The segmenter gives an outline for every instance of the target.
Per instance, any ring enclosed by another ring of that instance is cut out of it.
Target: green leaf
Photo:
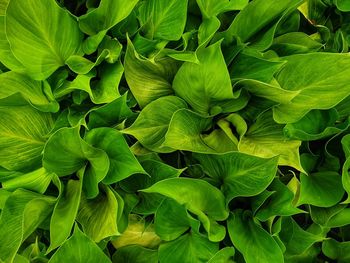
[[[14,174],[9,176],[4,177],[0,177],[0,180],[2,184],[3,189],[6,189],[10,191],[14,191],[18,188],[21,188],[37,192],[42,194],[46,191],[53,177],[53,173],[47,171],[42,167],[38,169],[31,172],[27,173]]]
[[[111,64],[105,63],[100,66],[98,72],[92,71],[85,75],[77,75],[73,81],[65,81],[63,85],[58,88],[54,90],[54,94],[55,98],[60,98],[64,96],[77,90],[80,90],[85,92],[89,95],[92,102],[96,104],[100,104],[109,103],[120,97],[120,94],[118,89],[123,73],[124,68],[120,61],[116,62],[117,63]],[[97,77],[100,79],[93,82],[93,77]]]
[[[328,171],[323,172],[313,173],[307,176],[301,172],[300,179],[301,183],[300,192],[300,197],[298,201],[298,205],[305,204],[309,204],[320,207],[330,207],[340,202],[345,192],[343,188],[341,180],[341,176],[336,172]]]
[[[143,108],[152,101],[164,96],[170,95],[174,92],[171,87],[171,83],[178,67],[178,63],[173,59],[168,57],[149,59],[145,58],[138,54],[129,38],[124,62],[125,70],[125,77],[131,91],[141,108]]]
[[[77,220],[82,226],[84,233],[95,242],[99,242],[103,239],[109,237],[115,236],[120,234],[118,230],[117,221],[120,217],[119,210],[119,206],[123,207],[123,203],[118,203],[115,192],[107,186],[100,187],[103,189],[97,197],[93,199],[87,199],[85,195],[82,195],[81,200],[79,211],[77,216]]]
[[[212,122],[212,117],[205,117],[187,109],[181,109],[174,114],[169,125],[168,131],[165,136],[165,140],[163,146],[169,147],[173,149],[197,152],[200,153],[216,153],[233,151],[237,149],[236,144],[230,140],[223,130],[214,130],[209,134],[203,134],[211,128]]]
[[[300,0],[294,0],[280,1],[277,5],[275,0],[256,0],[250,2],[235,18],[225,34],[230,37],[235,36],[239,37],[244,42],[249,41],[252,37],[258,33],[266,27],[269,29],[272,22],[280,17],[292,6],[297,6],[303,2]]]
[[[219,249],[219,247],[217,243],[210,242],[208,239],[193,232],[191,232],[180,237],[172,241],[161,244],[158,252],[159,258],[160,263],[166,263],[189,262],[206,262],[216,254]]]
[[[98,183],[102,181],[106,176],[108,172],[110,164],[108,156],[103,150],[95,148],[84,141],[79,134],[80,129],[78,126],[74,128],[61,128],[52,135],[46,143],[43,155],[43,165],[46,170],[56,173],[59,176],[64,176],[72,174],[82,168],[88,163],[87,169],[85,171],[83,186],[85,192],[90,199],[97,196],[99,191],[98,187]]]
[[[233,10],[241,10],[248,4],[248,0],[217,0],[219,1],[213,0],[196,0],[197,3],[201,11],[202,15],[206,18],[210,18],[218,15],[221,13]]]
[[[77,215],[80,202],[81,195],[82,189],[82,179],[78,180],[69,180],[66,186],[61,191],[60,196],[55,206],[51,217],[50,224],[50,246],[48,249],[48,253],[63,244],[70,235],[72,229]]]
[[[51,114],[40,112],[29,106],[20,106],[18,107],[0,107],[0,165],[9,170],[22,170],[31,171],[39,167],[42,158],[41,154],[46,140],[45,136],[48,134],[53,126],[53,120]]]
[[[197,232],[200,226],[199,221],[193,218],[186,210],[185,206],[181,205],[172,199],[167,198],[162,201],[155,214],[155,230],[157,234],[162,240],[169,241],[173,240],[179,237],[183,234],[190,228]]]
[[[43,81],[36,81],[22,74],[16,73],[11,71],[0,74],[0,106],[16,105],[21,106],[29,104],[41,111],[48,112],[57,112],[59,108],[59,104],[55,100],[51,91],[51,89],[47,82]]]
[[[235,80],[244,79],[251,79],[263,82],[270,83],[272,80],[275,73],[282,68],[285,62],[281,61],[274,61],[265,59],[252,55],[247,52],[242,52],[235,58],[231,67],[230,68],[230,74],[231,78]]]
[[[281,56],[286,56],[296,54],[300,54],[304,53],[315,52],[321,49],[323,45],[319,42],[315,40],[310,36],[302,32],[292,32],[281,35],[275,38],[271,47],[275,51]]]
[[[216,253],[208,262],[209,263],[232,263],[234,262],[233,259],[235,253],[235,249],[232,247],[225,247]]]
[[[299,120],[313,109],[329,109],[335,106],[345,98],[350,95],[350,90],[348,84],[350,77],[350,71],[348,66],[350,63],[350,57],[343,54],[319,53],[311,53],[307,54],[295,55],[282,58],[288,62],[277,75],[277,80],[284,89],[292,91],[299,91],[299,94],[289,103],[284,103],[274,107],[273,114],[275,121],[279,123],[292,123]],[[329,65],[335,65],[330,68]],[[337,92],[333,92],[336,88]]]
[[[343,123],[338,124],[337,121],[339,117],[338,113],[335,109],[331,109],[326,111],[317,110],[313,110],[306,114],[303,118],[298,121],[294,123],[290,123],[285,126],[283,130],[285,135],[289,138],[297,139],[305,141],[318,140],[322,139],[341,132],[346,129],[349,125],[348,119]]]
[[[304,171],[300,164],[299,147],[302,141],[294,140],[290,140],[283,136],[283,125],[275,123],[271,115],[271,111],[268,111],[263,113],[257,118],[256,122],[251,125],[246,133],[239,142],[238,147],[239,151],[252,155],[264,158],[270,158],[275,156],[279,156],[278,165],[287,165],[295,168],[301,171]]]
[[[203,223],[203,227],[208,233],[209,240],[216,242],[221,241],[225,235],[225,228],[222,226],[217,224],[216,221],[220,221],[225,220],[228,216],[228,212],[225,206],[225,202],[223,194],[216,188],[203,180],[187,178],[169,178],[161,181],[142,191],[148,193],[157,193],[173,199],[179,203],[184,205],[191,212],[197,215],[199,220]]]
[[[127,143],[124,138],[122,134],[118,131],[111,128],[102,127],[94,129],[88,132],[85,139],[87,143],[88,143],[92,146],[102,150],[108,155],[109,161],[109,169],[107,174],[103,181],[104,184],[112,184],[122,180],[136,173],[146,173],[130,150]]]
[[[135,215],[130,215],[129,218],[128,226],[124,232],[112,242],[113,246],[118,249],[126,246],[133,245],[140,245],[144,247],[151,248],[155,248],[159,246],[161,240],[155,232],[153,224],[148,224],[141,218]]]
[[[142,166],[145,170],[144,175],[136,174],[129,177],[119,183],[120,187],[129,192],[133,192],[150,187],[157,182],[169,178],[173,178],[178,177],[182,173],[184,169],[177,169],[164,163],[154,160],[146,160],[141,162]],[[164,197],[160,195],[156,194],[151,194],[139,193],[139,203],[133,208],[133,212],[141,214],[152,214],[156,212],[161,202],[163,201]]]
[[[51,75],[56,69],[65,64],[65,60],[72,55],[81,53],[80,49],[83,36],[79,29],[76,21],[68,12],[58,6],[57,2],[50,0],[29,0],[24,3],[19,0],[11,0],[8,5],[6,12],[6,35],[11,47],[11,49],[15,56],[25,67],[30,75],[35,79],[44,79]]]
[[[7,199],[1,213],[0,222],[0,238],[1,242],[0,251],[0,261],[5,262],[12,262],[23,241],[28,238],[28,236],[34,232],[36,228],[40,225],[51,212],[55,201],[55,198],[20,189],[16,189]]]
[[[112,127],[122,122],[126,119],[133,117],[135,115],[130,109],[127,104],[127,94],[124,95],[111,102],[100,107],[91,109],[89,116],[88,125],[89,129],[100,127]]]
[[[276,157],[269,159],[265,159],[236,152],[219,155],[213,155],[195,154],[194,157],[199,160],[205,172],[211,177],[217,181],[222,183],[221,187],[226,197],[227,203],[236,197],[245,197],[257,195],[267,188],[267,187],[272,181],[276,174],[278,157]]]
[[[131,246],[122,247],[118,249],[115,253],[112,258],[114,263],[158,263],[158,254],[156,250],[149,249],[138,245],[129,245]]]
[[[346,201],[343,202],[346,203],[350,203],[350,170],[349,172],[350,164],[350,135],[346,135],[342,138],[341,142],[343,150],[345,154],[346,159],[343,165],[342,170],[342,181],[343,187],[348,195]]]
[[[204,213],[215,220],[224,220],[228,217],[228,213],[225,207],[223,194],[216,188],[203,180],[187,178],[170,178],[158,182],[150,187],[146,189],[142,190],[142,192],[151,193],[158,193],[173,199],[180,204],[184,204],[189,211],[197,214]]]
[[[187,10],[187,0],[172,0],[168,1],[156,0],[149,0],[141,5],[139,9],[139,18],[143,32],[144,32],[146,37],[152,39],[175,40],[179,40],[181,37],[185,27],[186,22]]]
[[[282,220],[281,230],[282,231],[278,233],[279,237],[286,247],[286,254],[293,255],[301,255],[314,244],[317,242],[323,241],[325,239],[321,236],[318,236],[302,229],[295,220],[290,217],[283,217],[279,220]]]
[[[350,243],[349,241],[345,242],[339,242],[334,239],[327,239],[329,240],[325,240],[322,244],[322,251],[327,257],[340,263],[345,263],[349,261],[350,259]]]
[[[5,17],[5,15],[8,2],[7,0],[0,3],[1,7],[0,14],[0,62],[9,69],[13,70],[17,72],[21,72],[23,73],[25,72],[25,68],[23,66],[13,54],[11,50],[11,48],[6,36]]]
[[[343,12],[349,12],[350,10],[350,2],[347,0],[336,0],[334,1],[338,9]]]
[[[49,263],[59,263],[69,261],[75,262],[98,263],[111,263],[110,259],[109,259],[97,245],[81,231],[76,224],[73,234],[53,255],[49,261]]]
[[[101,0],[99,6],[86,14],[79,17],[79,26],[81,30],[85,33],[89,35],[94,35],[100,32],[100,31],[107,30],[111,28],[115,25],[120,22],[128,16],[138,2],[138,0],[131,0],[126,3],[125,1],[121,0]],[[110,11],[113,10],[113,12]]]
[[[272,183],[268,189],[273,192],[267,198],[263,196],[262,202],[259,206],[255,215],[256,218],[261,221],[266,221],[270,218],[277,216],[289,216],[302,213],[305,211],[298,209],[294,203],[295,196],[291,190],[278,179],[275,179]],[[253,203],[260,203],[261,198],[264,193],[263,193],[253,199]]]
[[[159,152],[169,152],[174,151],[170,148],[162,145],[165,139],[164,137],[168,129],[168,127],[174,113],[179,110],[187,107],[186,103],[181,99],[177,97],[173,96],[167,96],[158,99],[152,102],[145,107],[140,113],[138,117],[134,123],[128,128],[122,131],[124,133],[129,134],[133,136],[145,147],[151,150]],[[158,109],[162,109],[161,111]]]
[[[228,220],[228,231],[232,242],[239,252],[241,252],[244,258],[245,262],[250,263],[260,263],[266,262],[279,263],[284,262],[283,258],[283,254],[279,246],[270,234],[254,221],[249,211],[244,211],[239,209],[234,211],[231,215]]]
[[[180,68],[176,74],[173,83],[173,88],[176,94],[177,95],[185,100],[196,112],[203,114],[208,114],[215,105],[220,105],[219,102],[225,100],[234,99],[230,78],[221,49],[221,43],[220,41],[206,48],[201,49],[197,51],[197,55],[200,62],[199,64],[189,62],[185,62]]]

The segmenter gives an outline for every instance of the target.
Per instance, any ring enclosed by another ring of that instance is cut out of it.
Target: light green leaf
[[[197,51],[198,58],[200,62],[199,64],[189,62],[185,62],[180,68],[175,76],[173,83],[173,88],[176,94],[183,99],[197,112],[203,114],[208,114],[216,104],[220,106],[220,101],[232,99],[234,98],[230,77],[220,48],[221,43],[220,41],[206,48],[201,49]]]
[[[130,150],[128,145],[123,136],[120,132],[114,129],[102,127],[102,128],[93,129],[87,133],[85,140],[92,146],[105,151],[108,156],[109,160],[109,169],[107,174],[103,181],[104,184],[112,184],[122,180],[136,173],[146,173],[142,167]]]
[[[193,262],[206,262],[216,254],[219,249],[218,243],[214,243],[202,236],[191,231],[190,233],[183,235],[176,239],[172,241],[161,244],[158,252],[159,258],[160,263],[164,263]]]
[[[208,134],[203,133],[209,130],[212,124],[212,117],[204,117],[190,110],[182,109],[176,112],[173,116],[170,123],[169,128],[165,136],[165,140],[163,145],[173,149],[197,152],[200,153],[216,153],[233,151],[237,149],[235,143],[221,130],[215,130]]]
[[[49,252],[58,247],[68,238],[70,234],[74,224],[78,211],[82,189],[82,179],[78,180],[69,180],[65,188],[61,191],[60,196],[55,206],[51,217],[50,224],[50,246],[47,251]]]
[[[243,136],[238,145],[239,151],[252,155],[264,158],[270,158],[275,156],[279,156],[278,165],[287,165],[295,168],[302,172],[303,170],[300,163],[299,150],[299,146],[301,145],[301,141],[295,140],[290,140],[283,136],[283,125],[275,123],[271,115],[271,111],[267,111],[259,116],[255,122],[249,128],[246,134]]]
[[[23,73],[25,72],[25,68],[23,66],[12,53],[11,48],[6,36],[5,19],[5,14],[7,5],[9,1],[5,0],[0,3],[1,7],[0,14],[0,62],[9,69],[17,72],[21,72]]]
[[[145,147],[151,150],[159,152],[169,152],[173,151],[171,148],[162,146],[165,139],[164,137],[168,129],[169,124],[174,113],[179,110],[187,107],[186,103],[181,99],[177,97],[173,96],[167,96],[158,99],[152,102],[145,107],[140,113],[138,117],[134,123],[128,128],[122,131],[124,133],[129,134],[133,136]]]
[[[252,156],[237,152],[233,152],[221,155],[213,155],[195,154],[194,157],[199,160],[205,172],[211,177],[217,181],[222,183],[221,187],[226,197],[227,203],[229,203],[233,198],[243,196],[245,197],[257,195],[267,188],[267,187],[272,181],[276,174],[278,157],[267,159]]]
[[[0,178],[1,183],[3,188],[12,191],[16,190],[17,188],[21,188],[37,192],[43,194],[48,187],[53,177],[53,173],[48,172],[43,167],[28,173],[19,174],[15,174],[11,176],[1,177]]]
[[[130,39],[128,39],[127,47],[124,64],[125,68],[125,77],[131,91],[141,108],[145,107],[149,103],[163,96],[171,95],[173,92],[171,85],[174,76],[178,68],[178,62],[171,58],[167,57],[151,59],[145,58],[138,54],[133,45]]]
[[[216,253],[207,263],[234,263],[234,262],[233,258],[235,254],[235,250],[234,247],[225,247]]]
[[[59,248],[51,258],[48,263],[60,263],[70,261],[74,262],[95,263],[111,263],[110,259],[103,252],[96,244],[81,231],[76,224],[73,235]]]
[[[158,254],[157,250],[148,249],[138,245],[129,245],[131,246],[122,247],[118,249],[115,253],[112,258],[114,263],[158,263]]]
[[[228,231],[232,242],[239,252],[241,252],[244,258],[245,262],[250,263],[266,263],[264,262],[279,263],[284,262],[283,258],[283,254],[280,247],[269,233],[265,231],[262,227],[255,222],[251,215],[250,211],[244,211],[239,209],[234,211],[231,215],[228,220]]]
[[[350,164],[350,135],[346,135],[342,138],[341,142],[343,151],[344,151],[346,159],[343,165],[342,170],[342,181],[343,187],[345,190],[347,194],[347,198],[345,202],[344,200],[344,203],[350,203],[350,170],[349,172]]]
[[[30,104],[39,110],[46,112],[57,112],[59,108],[59,104],[55,100],[51,91],[50,87],[46,81],[36,81],[22,74],[17,73],[11,71],[0,74],[0,106],[15,105],[21,106],[23,105]]]
[[[53,126],[53,120],[51,114],[40,112],[30,106],[21,106],[17,107],[0,107],[0,165],[9,170],[33,170],[39,167],[42,158],[41,154],[46,140],[45,136],[48,134]]]
[[[131,245],[140,245],[144,247],[150,248],[154,248],[158,247],[161,242],[161,240],[155,232],[153,224],[147,224],[143,219],[138,216],[134,215],[130,215],[127,229],[116,239],[112,243],[115,248],[119,249],[119,248]]]
[[[16,189],[7,199],[0,218],[0,238],[1,242],[0,251],[0,262],[12,262],[23,241],[40,225],[51,212],[55,201],[55,198],[20,189]]]
[[[202,15],[206,18],[210,18],[218,15],[221,13],[233,10],[241,10],[248,4],[248,0],[198,0],[196,1],[201,11]]]
[[[119,218],[120,214],[118,214],[119,210],[118,206],[123,206],[123,204],[118,203],[115,192],[107,186],[102,186],[101,189],[103,189],[97,197],[93,199],[87,199],[85,195],[82,195],[81,200],[79,211],[77,216],[77,220],[82,226],[84,233],[89,237],[95,242],[99,242],[103,239],[109,237],[115,236],[120,234],[118,230],[117,221]]]
[[[278,105],[273,110],[273,116],[276,122],[281,123],[292,123],[299,120],[313,109],[330,109],[342,101],[346,97],[350,95],[350,89],[348,84],[350,80],[350,57],[345,54],[321,53],[311,53],[307,54],[303,54],[290,56],[282,58],[288,62],[277,75],[277,80],[284,89],[292,91],[299,91],[299,93],[291,102]],[[331,67],[328,65],[334,65]],[[335,88],[337,92],[334,92]]]
[[[141,23],[142,30],[145,32],[145,37],[152,39],[175,40],[179,40],[181,37],[185,27],[187,14],[187,0],[171,0],[167,1],[159,0],[150,0],[145,2],[140,6],[139,10],[139,19]]]
[[[100,32],[100,31],[107,30],[111,28],[115,25],[120,22],[128,16],[131,12],[139,0],[129,0],[127,3],[123,0],[102,0],[97,8],[91,11],[86,14],[79,17],[79,26],[81,30],[85,33],[89,35],[94,35]],[[113,12],[110,11],[113,10]]]
[[[65,60],[72,55],[81,53],[80,49],[83,36],[78,27],[77,23],[71,15],[63,9],[53,0],[29,0],[24,3],[20,0],[11,0],[6,11],[6,35],[11,47],[11,49],[15,56],[25,67],[33,78],[38,79],[44,79],[51,75],[56,69],[65,64]]]
[[[142,190],[142,192],[151,193],[158,193],[173,199],[177,201],[180,204],[184,204],[189,211],[197,214],[204,213],[215,220],[224,220],[228,217],[228,213],[225,207],[223,194],[216,188],[208,183],[204,181],[199,179],[183,178],[170,178],[158,182],[150,187],[146,189]]]

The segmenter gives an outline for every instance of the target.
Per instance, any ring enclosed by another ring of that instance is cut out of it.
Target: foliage
[[[211,263],[350,262],[350,0],[201,0],[0,0],[0,263],[50,262]]]

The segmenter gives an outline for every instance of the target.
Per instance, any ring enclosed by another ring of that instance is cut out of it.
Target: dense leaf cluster
[[[350,0],[342,0],[59,0],[0,0],[0,263],[50,262],[122,263],[217,263],[242,262],[253,263],[350,262],[350,55]]]

